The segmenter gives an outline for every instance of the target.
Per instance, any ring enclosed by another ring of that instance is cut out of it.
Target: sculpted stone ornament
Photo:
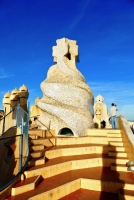
[[[107,106],[104,102],[103,104],[104,98],[100,95],[99,94],[96,98],[96,103],[94,105],[94,123],[97,123],[99,129],[100,127],[101,129],[101,122],[104,121],[105,121],[107,127],[109,124],[109,119]]]
[[[10,99],[11,93],[8,91],[4,96],[3,100],[4,112],[5,115],[9,113],[10,111],[10,107],[11,103]]]
[[[58,63],[52,66],[48,71],[46,80],[41,83],[41,89],[44,95],[42,99],[37,102],[37,106],[41,109],[39,120],[41,123],[40,125],[45,124],[41,127],[45,130],[47,126],[48,127],[55,130],[56,135],[60,135],[61,131],[66,128],[71,130],[75,136],[82,136],[86,135],[87,129],[93,126],[92,113],[93,103],[94,101],[92,92],[88,85],[87,85],[83,76],[78,70],[75,63],[76,61],[76,56],[78,56],[78,46],[76,45],[76,41],[63,38],[56,41],[58,45],[53,47],[53,51],[54,61]]]

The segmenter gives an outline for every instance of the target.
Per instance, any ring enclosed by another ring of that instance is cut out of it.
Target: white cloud
[[[7,78],[9,78],[14,76],[16,75],[11,75],[13,74],[9,75],[4,75],[0,76],[0,79]]]
[[[70,27],[68,27],[68,29],[72,29],[76,27],[84,16],[85,14],[85,12],[90,2],[91,3],[93,4],[93,1],[89,0],[85,2],[83,4],[83,1],[80,7],[80,10],[77,16],[73,19],[71,25],[70,23]]]
[[[14,76],[16,75],[8,73],[2,68],[0,68],[0,79],[1,79],[9,78]]]

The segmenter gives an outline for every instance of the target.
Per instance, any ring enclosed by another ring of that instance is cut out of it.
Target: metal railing
[[[18,176],[18,175],[22,173],[27,163],[29,155],[28,135],[29,123],[29,114],[26,112],[18,105],[17,107],[5,116],[0,121],[2,125],[0,130],[2,134],[1,133],[0,142],[0,191],[1,191],[11,184]]]

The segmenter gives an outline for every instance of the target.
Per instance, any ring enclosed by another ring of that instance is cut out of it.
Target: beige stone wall
[[[37,118],[40,116],[40,112],[41,112],[40,108],[36,105],[37,103],[40,99],[38,96],[35,100],[35,104],[31,106],[30,111],[30,118],[33,122],[34,121],[34,117],[38,117]]]

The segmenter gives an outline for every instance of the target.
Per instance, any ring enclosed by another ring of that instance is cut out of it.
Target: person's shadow
[[[104,146],[103,151],[103,160],[102,165],[101,182],[101,191],[100,195],[99,200],[106,200],[104,199],[113,200],[119,200],[118,191],[121,188],[123,188],[125,183],[123,179],[122,181],[120,178],[120,172],[116,171],[116,160],[117,160],[116,156],[108,156],[108,154],[106,154],[106,149]],[[107,153],[114,151],[116,152],[116,147],[111,145],[108,146],[109,151]],[[112,166],[112,170],[111,168]]]

